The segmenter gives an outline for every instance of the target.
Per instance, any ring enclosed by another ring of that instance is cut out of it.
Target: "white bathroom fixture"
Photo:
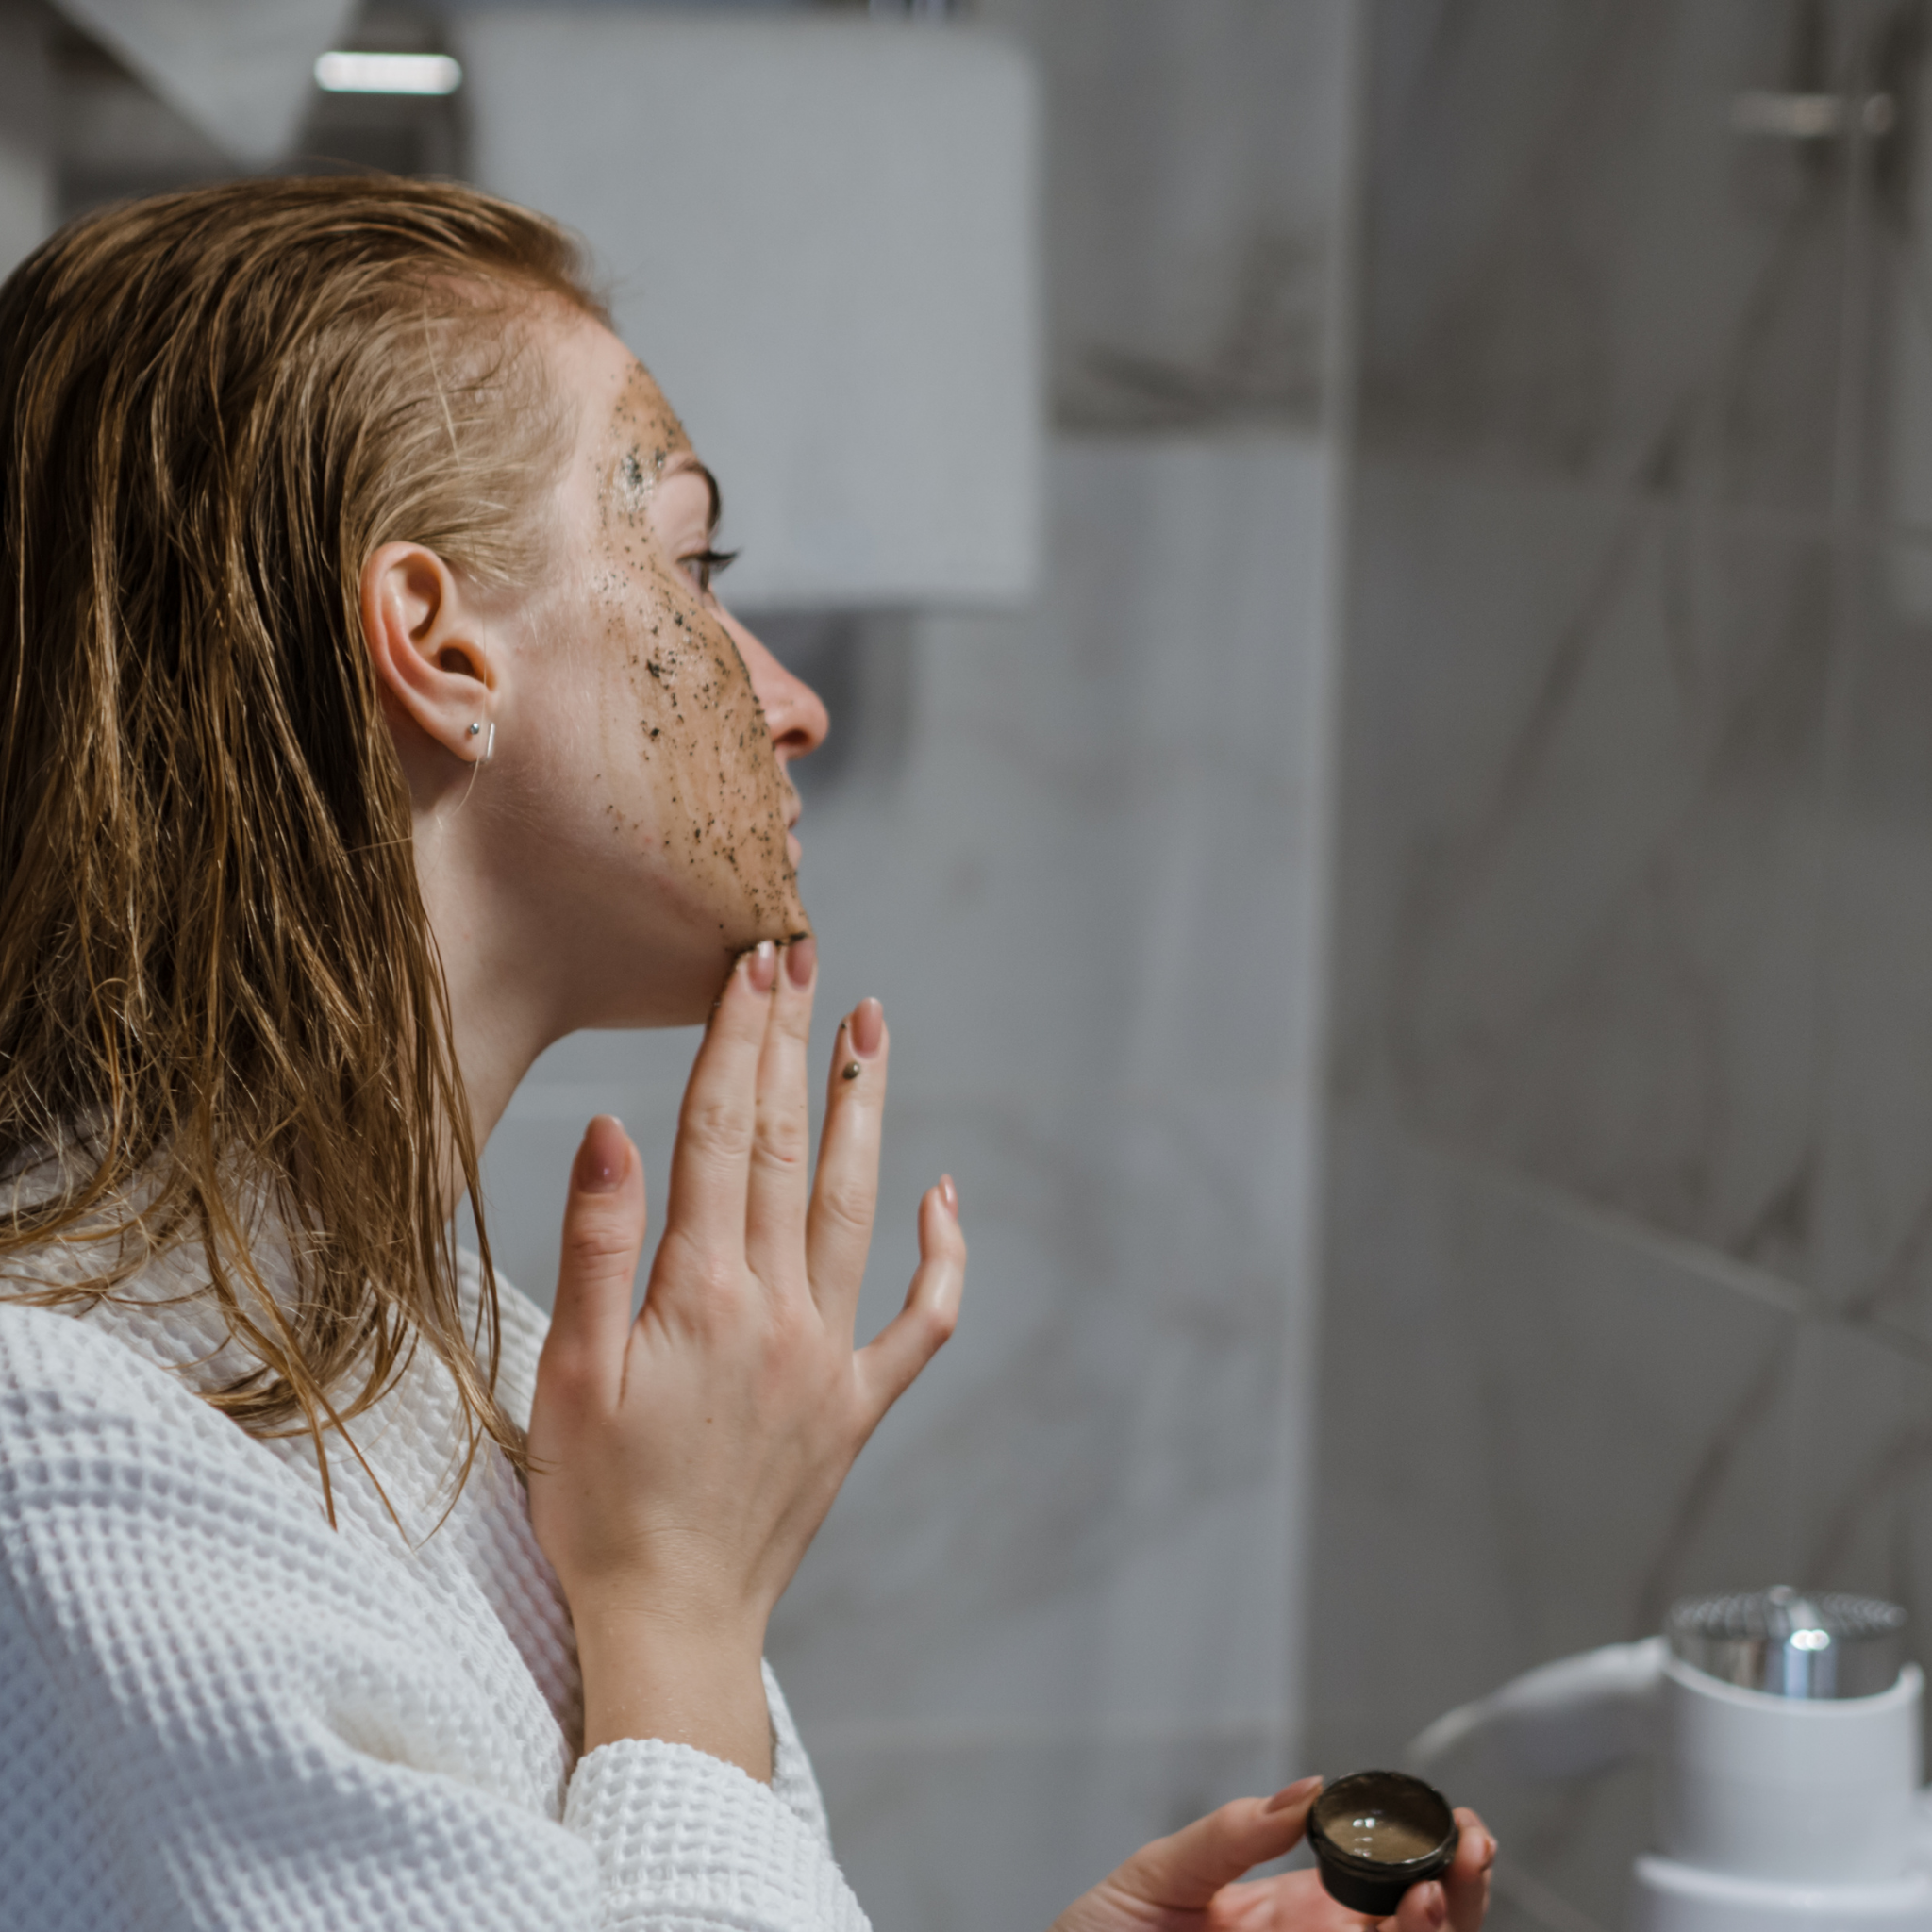
[[[588,238],[608,280],[620,332],[654,373],[724,488],[726,544],[744,550],[724,591],[741,606],[985,605],[1022,598],[1033,586],[1041,546],[1042,411],[1036,240],[1038,146],[1034,75],[1019,49],[976,29],[808,17],[708,19],[663,10],[470,13],[451,23],[463,71],[475,176],[484,186],[554,215]]]
[[[1544,1666],[1435,1723],[1408,1747],[1410,1767],[1433,1777],[1479,1755],[1506,1774],[1541,1779],[1584,1775],[1647,1753],[1658,1767],[1652,1848],[1636,1860],[1633,1932],[1932,1932],[1932,1865],[1924,1834],[1926,1794],[1919,1792],[1921,1671],[1900,1661],[1903,1611],[1874,1599],[1827,1594],[1807,1597],[1782,1586],[1754,1594],[1688,1599],[1672,1608],[1664,1637],[1598,1650]]]
[[[358,9],[355,0],[53,0],[57,9],[112,53],[230,158],[249,168],[269,168],[288,157],[310,102],[315,60],[338,40]]]

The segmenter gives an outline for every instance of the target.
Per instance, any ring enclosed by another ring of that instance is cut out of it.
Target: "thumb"
[[[1281,1856],[1301,1840],[1309,1807],[1323,1787],[1320,1776],[1299,1780],[1271,1799],[1246,1798],[1233,1801],[1171,1835],[1145,1845],[1113,1874],[1111,1884],[1130,1896],[1171,1910],[1196,1910],[1255,1865]]]
[[[631,1313],[632,1291],[646,1229],[642,1164],[618,1119],[603,1114],[591,1122],[574,1162],[563,1222],[559,1266],[552,1320],[540,1366],[548,1380],[565,1385],[558,1392],[607,1403],[614,1401],[620,1383]]]

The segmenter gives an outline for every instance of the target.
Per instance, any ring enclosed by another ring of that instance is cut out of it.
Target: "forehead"
[[[659,388],[643,365],[625,350],[621,378],[600,410],[592,409],[593,418],[601,416],[601,435],[607,446],[619,447],[659,474],[675,458],[692,457],[691,445],[687,432]]]
[[[631,455],[650,473],[660,473],[674,458],[692,453],[690,439],[676,414],[645,367],[612,332],[587,317],[573,316],[552,335],[549,361],[558,391],[572,402],[577,414],[579,452],[596,458],[600,466]]]

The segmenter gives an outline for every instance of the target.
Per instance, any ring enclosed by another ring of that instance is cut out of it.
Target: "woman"
[[[966,1257],[950,1180],[920,1203],[921,1262],[900,1317],[855,1352],[852,1326],[872,1220],[889,1039],[874,1001],[841,1026],[816,1179],[810,1179],[805,1063],[815,952],[794,880],[791,763],[823,738],[824,709],[716,601],[716,491],[654,383],[609,332],[566,241],[539,218],[453,186],[333,180],[235,184],[104,212],[56,236],[0,290],[5,729],[0,747],[0,1920],[23,1925],[859,1927],[865,1922],[831,1858],[816,1786],[761,1652],[766,1620],[865,1437],[951,1331]],[[638,1152],[612,1119],[591,1122],[571,1176],[552,1321],[453,1246],[453,1208],[476,1193],[476,1154],[536,1055],[573,1029],[707,1020],[641,1316],[630,1316],[645,1212]],[[1301,1878],[1230,1885],[1299,1837],[1313,1780],[1162,1840],[1069,1910],[1068,1926],[1351,1924]],[[1472,1815],[1452,1880],[1410,1894],[1403,1926],[1480,1922],[1491,1843]]]

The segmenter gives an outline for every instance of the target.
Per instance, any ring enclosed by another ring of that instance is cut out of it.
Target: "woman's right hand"
[[[1051,1932],[1478,1932],[1487,1913],[1496,1845],[1478,1814],[1464,1807],[1455,1813],[1461,1835],[1452,1864],[1441,1879],[1410,1887],[1394,1914],[1378,1920],[1341,1906],[1323,1889],[1317,1871],[1305,1868],[1252,1881],[1243,1876],[1253,1866],[1280,1857],[1300,1841],[1324,1780],[1308,1776],[1266,1799],[1234,1800],[1168,1837],[1150,1842],[1059,1916]]]
[[[950,1179],[927,1191],[919,1212],[920,1262],[902,1311],[866,1348],[854,1349],[854,1326],[875,1200],[888,1041],[877,1002],[864,1002],[840,1030],[815,1183],[810,1173],[806,1076],[816,947],[806,938],[780,952],[767,942],[738,961],[709,1024],[683,1101],[663,1230],[638,1318],[629,1311],[646,1221],[639,1153],[612,1118],[592,1121],[574,1166],[553,1320],[541,1359],[529,1434],[531,1523],[570,1605],[584,1678],[585,1751],[625,1736],[682,1740],[769,1777],[770,1730],[760,1670],[766,1623],[858,1453],[882,1416],[953,1331],[966,1252]]]

